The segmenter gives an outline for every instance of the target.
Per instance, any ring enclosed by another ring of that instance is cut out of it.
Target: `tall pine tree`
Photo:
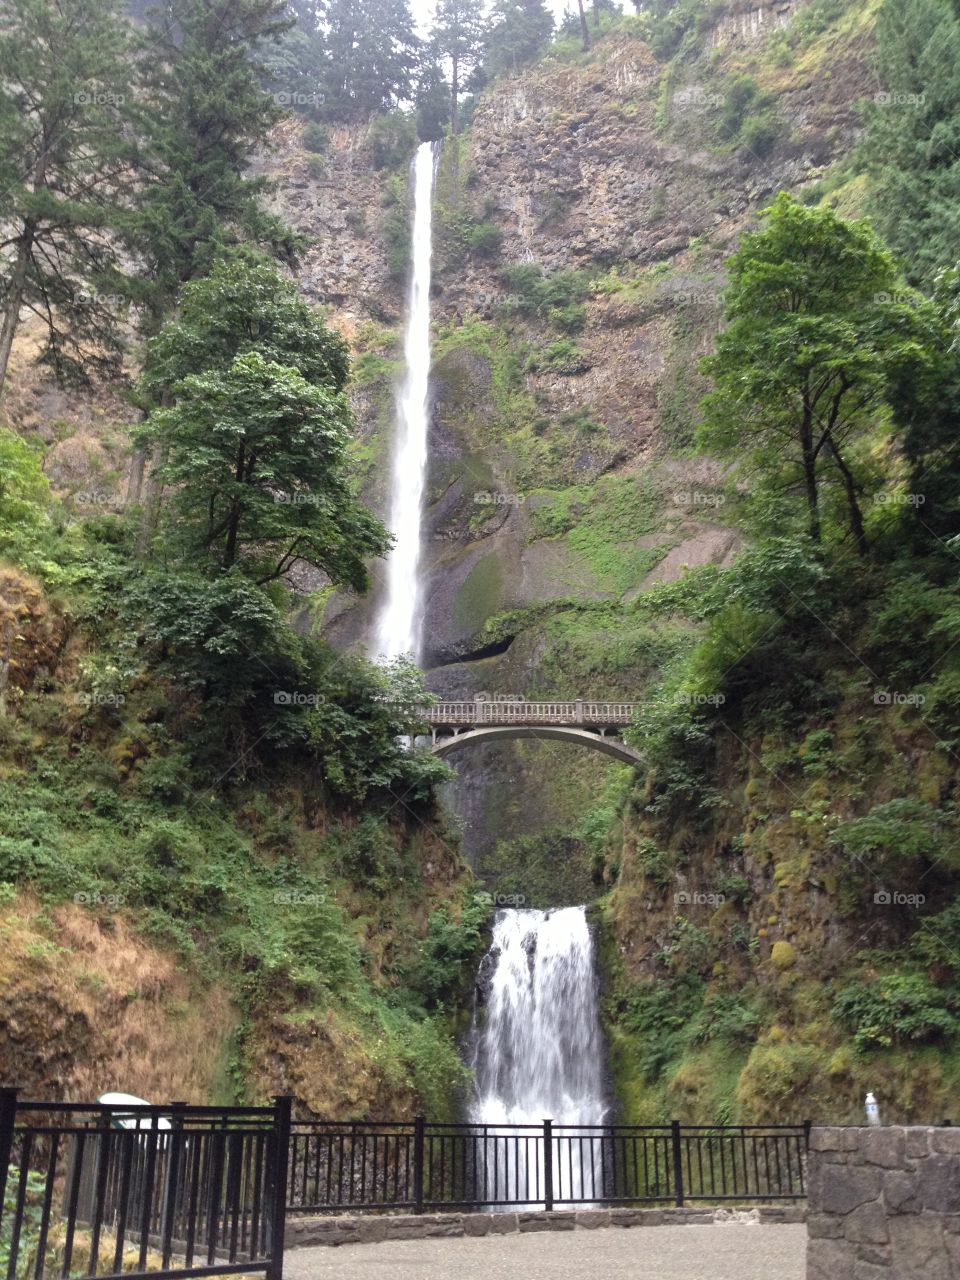
[[[119,357],[115,310],[102,285],[114,261],[108,229],[126,182],[128,156],[124,136],[124,112],[130,104],[128,35],[119,0],[7,0],[0,37],[0,288],[0,387],[5,379],[13,340],[24,312],[36,314],[47,329],[41,357],[63,378],[85,381],[91,368],[114,369]]]
[[[265,179],[248,176],[247,167],[270,127],[282,116],[282,108],[262,87],[264,45],[274,41],[291,25],[284,0],[167,0],[163,7],[150,11],[140,59],[144,80],[139,107],[141,185],[135,207],[126,223],[127,240],[141,268],[128,284],[133,298],[142,309],[145,332],[155,333],[172,309],[182,284],[206,273],[217,256],[232,245],[251,241],[288,263],[295,258],[301,243],[278,218],[265,211],[260,199],[268,184]]]
[[[481,0],[438,0],[431,36],[431,42],[435,56],[450,65],[450,121],[452,134],[459,133],[459,101],[461,92],[469,73],[478,67],[482,57],[486,32]]]
[[[486,42],[485,65],[489,75],[495,75],[517,69],[535,60],[552,35],[554,26],[553,19],[542,0],[497,0],[492,9]]]

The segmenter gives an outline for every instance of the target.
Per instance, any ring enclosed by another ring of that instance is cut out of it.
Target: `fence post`
[[[159,1122],[159,1111],[150,1116],[151,1140],[155,1145],[158,1153],[166,1146],[167,1150],[161,1221],[161,1247],[162,1267],[167,1268],[170,1262],[178,1208],[178,1199],[181,1193],[180,1178],[181,1145],[183,1125],[183,1113],[187,1105],[186,1101],[177,1101],[169,1103],[171,1114],[171,1126],[168,1139],[164,1142]]]
[[[2,1219],[3,1206],[13,1146],[18,1093],[18,1089],[13,1087],[1,1087],[0,1092],[0,1219]]]
[[[425,1118],[419,1114],[415,1119],[414,1126],[414,1190],[415,1212],[421,1215],[424,1211],[424,1170],[425,1148]]]
[[[543,1126],[544,1157],[543,1162],[544,1171],[545,1211],[552,1211],[554,1207],[553,1186],[553,1152],[552,1148],[553,1136],[553,1119],[544,1119]]]
[[[684,1196],[681,1143],[681,1127],[679,1121],[673,1120],[671,1124],[671,1132],[675,1201],[676,1207],[680,1208],[684,1207]]]
[[[810,1145],[810,1140],[812,1125],[812,1121],[807,1120],[803,1122],[804,1138],[805,1151],[809,1151]]]
[[[273,1131],[274,1149],[274,1163],[272,1183],[272,1203],[270,1207],[271,1239],[271,1254],[267,1280],[282,1280],[289,1157],[291,1127],[292,1095],[276,1095],[274,1099]]]

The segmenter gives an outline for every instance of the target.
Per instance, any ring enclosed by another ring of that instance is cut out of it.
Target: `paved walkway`
[[[677,1226],[566,1232],[536,1232],[476,1238],[427,1239],[289,1250],[284,1260],[284,1280],[319,1280],[330,1276],[342,1280],[518,1280],[595,1280],[598,1276],[606,1280],[803,1280],[806,1239],[805,1226],[748,1226],[738,1225]]]

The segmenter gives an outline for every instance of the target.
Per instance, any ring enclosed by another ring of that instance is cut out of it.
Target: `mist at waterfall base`
[[[421,582],[420,577],[422,507],[426,476],[429,420],[429,382],[431,358],[431,336],[432,200],[439,149],[433,142],[419,145],[413,165],[413,219],[411,253],[412,263],[404,339],[404,377],[397,394],[397,431],[393,454],[390,510],[387,523],[396,540],[386,563],[386,588],[371,647],[371,656],[388,660],[407,653],[417,660],[420,647]]]
[[[547,1117],[559,1125],[603,1125],[607,1112],[604,1083],[603,1053],[593,941],[583,906],[551,910],[510,909],[497,912],[490,951],[481,966],[481,982],[486,988],[482,1024],[475,1033],[474,1063],[476,1095],[470,1119],[489,1126],[523,1124],[540,1126]],[[514,1163],[495,1176],[492,1171],[492,1153],[487,1154],[487,1193],[491,1200],[501,1199],[502,1187],[528,1182],[531,1199],[543,1199],[542,1162],[530,1154],[530,1169],[524,1168],[525,1150],[499,1140],[499,1161]],[[599,1157],[591,1162],[589,1150],[583,1168],[562,1174],[569,1199],[588,1202],[594,1194],[592,1166],[599,1176]],[[497,1141],[495,1129],[491,1129],[491,1146]]]

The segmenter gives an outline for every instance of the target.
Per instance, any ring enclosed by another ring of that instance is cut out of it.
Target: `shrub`
[[[853,983],[841,991],[834,1001],[833,1012],[839,1022],[854,1032],[854,1044],[862,1050],[890,1047],[905,1042],[930,1042],[952,1038],[960,1032],[960,1020],[957,1016],[957,997],[938,988],[920,973],[894,973],[872,982]]]
[[[309,123],[304,126],[301,135],[301,143],[304,149],[315,154],[320,154],[327,151],[329,144],[329,136],[326,129],[322,125],[315,123]]]
[[[469,231],[467,239],[467,246],[470,253],[476,257],[486,259],[494,257],[500,250],[503,237],[500,228],[491,223],[478,223]]]
[[[374,167],[379,170],[396,169],[408,163],[417,145],[417,132],[414,118],[399,111],[375,116],[368,131],[367,140]]]

